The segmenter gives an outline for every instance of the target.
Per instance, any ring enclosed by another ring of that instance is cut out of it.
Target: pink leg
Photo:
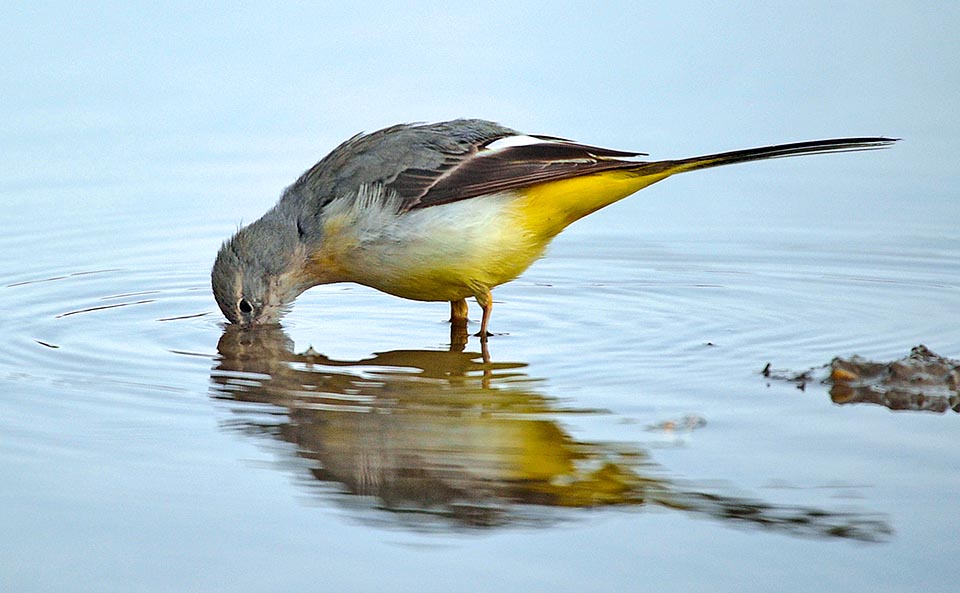
[[[484,342],[490,335],[488,328],[489,320],[492,312],[493,300],[491,291],[487,289],[484,293],[475,297],[478,303],[482,308],[483,312],[480,331],[477,335]]]

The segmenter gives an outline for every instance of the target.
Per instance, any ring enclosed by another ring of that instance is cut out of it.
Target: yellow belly
[[[399,215],[377,239],[359,244],[343,259],[349,259],[348,275],[351,280],[403,298],[428,301],[452,301],[482,294],[491,288],[514,279],[540,257],[548,242],[522,226],[517,212],[518,194],[504,193],[415,210]]]
[[[631,171],[614,170],[536,185],[523,190],[516,204],[521,226],[548,242],[570,224],[594,212],[669,176],[667,172],[655,175],[639,175]]]
[[[613,171],[531,186],[527,188],[394,214],[389,209],[370,202],[331,210],[326,227],[324,248],[312,257],[313,274],[324,281],[352,281],[404,298],[427,301],[451,301],[484,294],[488,290],[515,279],[543,254],[550,241],[568,225],[592,212],[627,196],[667,176],[639,176],[630,172]]]

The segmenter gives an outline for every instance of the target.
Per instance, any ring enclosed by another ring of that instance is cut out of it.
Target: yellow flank
[[[676,168],[651,174],[644,174],[628,170],[615,170],[585,175],[567,179],[539,184],[517,192],[523,196],[516,204],[521,226],[542,241],[547,242],[572,223],[589,214],[624,198],[675,173]]]
[[[551,240],[572,222],[686,168],[682,165],[644,172],[644,164],[638,162],[638,170],[614,170],[534,185],[527,188],[399,213],[387,202],[346,202],[332,205],[324,229],[325,240],[322,247],[308,258],[306,274],[323,282],[352,281],[404,298],[428,301],[454,301],[468,297],[484,297],[488,290],[516,278],[541,256]]]

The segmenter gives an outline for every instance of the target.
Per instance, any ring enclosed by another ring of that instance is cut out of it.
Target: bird
[[[460,119],[433,123],[402,124],[348,138],[283,191],[278,202],[259,219],[240,229],[220,247],[211,272],[212,293],[228,322],[245,327],[279,323],[299,294],[316,285],[350,281],[410,300],[450,302],[451,323],[466,325],[469,311],[466,298],[474,298],[483,311],[478,336],[487,340],[495,288],[515,279],[544,254],[549,243],[570,224],[672,175],[711,167],[798,155],[889,148],[899,139],[883,137],[848,137],[780,144],[672,160],[644,160],[647,154],[596,147],[555,136],[526,134],[483,119]]]

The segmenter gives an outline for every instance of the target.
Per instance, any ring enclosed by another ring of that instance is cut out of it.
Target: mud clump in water
[[[949,409],[960,412],[960,361],[941,357],[922,345],[913,348],[907,357],[888,363],[873,362],[856,355],[848,359],[836,358],[830,363],[830,374],[828,380],[832,385],[830,392],[832,400],[837,403],[876,403],[894,410],[913,410],[943,413]]]
[[[839,404],[869,403],[883,406],[893,410],[925,411],[943,413],[950,409],[960,413],[960,361],[939,356],[921,344],[913,348],[908,356],[891,362],[875,362],[859,356],[847,358],[836,357],[827,365],[799,372],[776,370],[768,363],[760,373],[767,378],[794,383],[802,391],[808,383],[822,377],[822,383],[831,385],[830,394],[832,401]]]

